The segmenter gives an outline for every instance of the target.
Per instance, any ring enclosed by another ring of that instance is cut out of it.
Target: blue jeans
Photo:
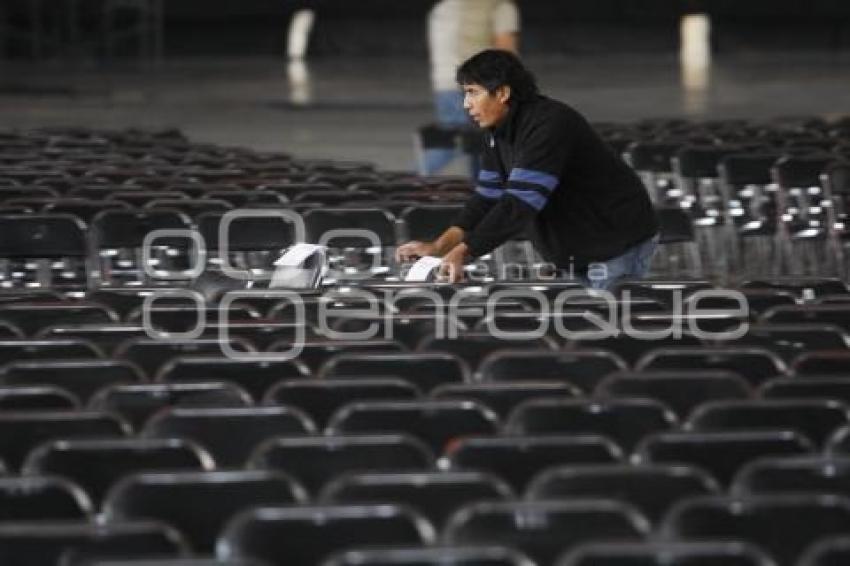
[[[437,123],[448,126],[467,126],[471,123],[463,105],[463,93],[459,90],[452,90],[448,91],[435,91],[435,104]],[[458,157],[464,155],[462,151],[455,149],[426,149],[424,155],[423,174],[428,175],[437,174]],[[477,164],[470,158],[470,172],[474,178],[477,174]]]
[[[634,246],[621,255],[602,262],[595,262],[590,264],[587,275],[578,278],[580,283],[590,288],[604,290],[610,289],[617,280],[629,278],[643,278],[648,274],[653,256],[658,246],[659,236],[656,235]]]

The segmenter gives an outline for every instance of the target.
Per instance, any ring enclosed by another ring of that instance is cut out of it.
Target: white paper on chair
[[[405,277],[405,281],[414,282],[424,282],[428,280],[428,278],[434,269],[438,267],[442,262],[441,258],[430,256],[426,256],[419,259],[411,268]]]
[[[273,263],[277,266],[283,266],[300,267],[312,255],[318,251],[324,254],[326,248],[320,245],[305,243],[298,243],[293,246],[282,256]]]
[[[320,282],[326,271],[326,247],[313,244],[300,243],[291,247],[284,255],[274,262],[276,269],[268,288],[313,288]],[[317,267],[310,269],[305,268],[305,263],[317,255]]]

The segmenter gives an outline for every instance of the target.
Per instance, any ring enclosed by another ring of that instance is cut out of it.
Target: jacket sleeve
[[[492,148],[488,147],[482,152],[481,161],[481,166],[473,195],[467,202],[464,208],[451,224],[462,229],[467,233],[473,230],[499,200],[504,193],[504,185],[496,163],[495,157],[492,153]]]
[[[467,232],[465,239],[470,255],[477,257],[487,254],[505,242],[524,234],[539,212],[547,205],[550,195],[556,190],[561,190],[559,177],[566,166],[571,151],[567,128],[557,123],[539,121],[518,132],[513,168],[510,172],[506,190],[471,231]]]

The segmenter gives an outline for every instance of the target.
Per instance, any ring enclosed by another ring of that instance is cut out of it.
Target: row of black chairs
[[[4,519],[0,525],[0,547],[6,559],[27,559],[19,553],[55,553],[80,541],[69,536],[88,532],[96,510],[100,508],[103,534],[131,525],[169,533],[167,538],[180,543],[167,549],[148,540],[144,546],[97,549],[111,555],[217,553],[222,557],[261,558],[272,564],[318,564],[332,553],[357,546],[432,545],[506,545],[520,550],[540,564],[554,564],[557,556],[587,542],[688,543],[692,541],[745,541],[763,564],[793,564],[809,547],[846,533],[848,459],[777,456],[754,460],[737,475],[728,493],[699,468],[681,464],[628,465],[613,463],[585,463],[550,467],[531,480],[526,489],[517,491],[494,475],[479,471],[430,471],[414,466],[377,472],[360,470],[340,475],[312,497],[290,476],[275,467],[245,471],[202,471],[197,461],[181,459],[177,440],[157,446],[151,442],[133,445],[116,441],[70,441],[43,448],[32,466],[75,471],[91,460],[95,476],[107,468],[94,447],[111,448],[112,462],[126,469],[142,452],[164,469],[131,473],[113,484],[98,507],[75,482],[53,475],[0,478],[0,496],[4,501]],[[386,458],[390,437],[337,438],[338,450],[346,452],[359,441],[362,456],[380,457],[381,439]],[[303,455],[291,440],[281,439],[274,444],[280,462],[303,462]],[[418,537],[398,540],[389,534],[413,523]],[[328,450],[331,463],[344,463],[344,455]],[[404,462],[399,451],[393,463]],[[726,564],[717,557],[710,564]]]
[[[23,257],[8,272],[48,271],[60,277],[25,279],[25,288],[7,289],[0,304],[0,421],[15,433],[0,438],[0,555],[6,564],[132,564],[122,558],[179,554],[186,564],[840,564],[847,529],[848,331],[844,281],[827,277],[753,279],[735,286],[748,307],[738,312],[728,294],[700,299],[702,309],[724,309],[725,313],[692,311],[701,291],[718,291],[710,280],[623,281],[614,289],[613,304],[571,283],[490,278],[463,286],[410,286],[395,281],[396,272],[297,293],[303,311],[267,290],[245,288],[216,277],[160,281],[157,288],[136,276],[147,260],[159,273],[184,268],[186,247],[168,242],[150,259],[123,250],[95,256],[110,286],[60,285],[68,266]],[[42,186],[50,201],[16,203],[42,215],[55,215],[70,196],[120,201],[134,207],[174,195],[175,210],[196,227],[230,209],[294,210],[306,218],[327,211],[327,204],[370,204],[371,212],[455,209],[468,184],[445,179],[415,179],[362,165],[297,159],[190,143],[178,134],[73,130],[14,133],[0,137],[0,183],[25,200],[21,191]],[[692,246],[700,217],[660,178],[650,185],[672,212],[664,222],[668,245],[661,260],[677,252],[668,244]],[[615,310],[616,331],[629,325],[646,332],[684,324],[683,334],[644,341],[626,334],[595,340],[588,320]],[[228,259],[238,268],[251,269],[275,229],[257,229],[258,247]],[[629,144],[686,126],[636,124]],[[841,123],[803,126],[826,140],[840,136]],[[154,214],[161,202],[142,210],[103,211],[84,203],[76,213]],[[750,323],[749,331],[732,342],[715,333]],[[443,307],[452,303],[449,328],[456,338],[439,333]],[[219,210],[199,212],[194,206],[217,192]],[[295,359],[262,359],[303,346]],[[90,239],[98,220],[89,214],[83,237]],[[559,312],[551,308],[564,293],[572,293]],[[447,218],[434,214],[431,227],[436,233]],[[157,291],[180,291],[145,304]],[[498,339],[493,330],[511,331],[513,340]],[[138,240],[151,226],[128,230]],[[383,224],[364,217],[362,229]],[[490,301],[495,293],[507,292],[496,306]],[[367,340],[352,333],[378,331]]]
[[[630,126],[601,125],[603,134],[617,151],[623,151],[631,164],[643,174],[660,207],[665,247],[655,267],[663,272],[712,275],[727,279],[743,272],[752,276],[767,273],[843,273],[842,231],[843,201],[847,176],[842,154],[843,122],[832,124],[812,120],[793,125],[693,124],[678,122],[643,123]],[[45,191],[88,197],[78,201],[23,198],[12,188],[10,205],[32,205],[39,210],[74,210],[87,216],[109,204],[91,201],[105,196],[117,206],[136,205],[170,206],[196,215],[202,211],[219,212],[231,206],[285,207],[298,212],[324,206],[377,207],[395,216],[414,203],[463,201],[468,193],[469,183],[442,182],[390,173],[378,173],[361,164],[339,165],[300,162],[281,155],[266,163],[243,151],[219,151],[170,140],[167,152],[151,143],[142,147],[148,152],[139,160],[138,147],[115,133],[64,132],[63,144],[120,151],[128,142],[135,160],[122,167],[77,169],[72,166],[50,172],[13,170],[6,175],[11,183],[40,183]],[[718,134],[734,128],[751,132],[762,146],[734,143]],[[820,149],[820,154],[795,150],[788,140],[817,139],[808,149]],[[19,167],[27,156],[13,153],[9,161]],[[47,136],[31,144],[38,149],[51,142]],[[797,244],[805,246],[806,254],[791,253]],[[836,153],[823,153],[835,145]],[[220,160],[211,168],[213,156]]]
[[[742,272],[747,275],[780,274],[815,274],[836,273],[846,277],[843,244],[848,172],[848,133],[845,119],[830,123],[815,119],[798,119],[761,125],[743,121],[696,123],[677,121],[649,121],[629,126],[606,124],[602,133],[641,174],[655,201],[681,207],[693,218],[693,232],[700,245],[702,261],[717,274],[727,279]]]

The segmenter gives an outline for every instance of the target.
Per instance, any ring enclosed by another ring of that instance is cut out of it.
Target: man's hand
[[[396,251],[396,260],[400,262],[413,260],[422,257],[435,255],[435,247],[433,243],[429,242],[415,241],[411,241],[398,247]]]
[[[465,243],[460,243],[443,256],[443,260],[439,268],[438,275],[439,279],[451,283],[456,283],[461,282],[464,278],[464,263],[468,255],[467,247]]]

